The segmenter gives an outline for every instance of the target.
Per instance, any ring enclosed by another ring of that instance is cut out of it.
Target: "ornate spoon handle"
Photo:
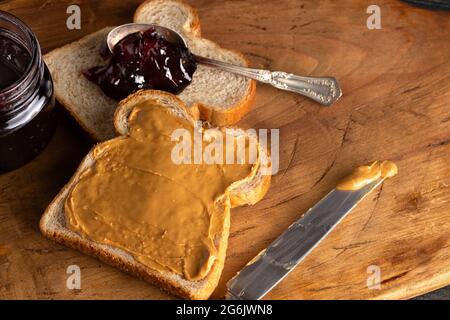
[[[310,98],[323,105],[329,106],[338,100],[342,94],[338,81],[333,77],[305,77],[278,71],[272,71],[261,69],[256,69],[238,66],[204,57],[196,56],[197,62],[208,66],[217,68],[237,74],[265,83],[269,84],[279,89],[298,93]]]

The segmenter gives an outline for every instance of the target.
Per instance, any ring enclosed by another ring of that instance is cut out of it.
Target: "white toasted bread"
[[[99,87],[84,77],[82,71],[98,65],[104,65],[106,61],[100,56],[101,46],[112,27],[106,27],[77,41],[52,51],[43,57],[47,64],[53,77],[56,98],[95,140],[103,141],[114,137],[113,116],[118,103],[105,95]],[[230,73],[199,65],[192,82],[179,96],[188,108],[199,109],[201,118],[219,126],[224,126],[234,124],[246,114],[250,109],[254,99],[256,86],[254,81]],[[136,11],[133,21],[144,23],[152,23],[171,28],[181,33],[186,39],[190,50],[195,54],[239,65],[247,66],[249,62],[239,53],[224,49],[211,41],[201,38],[199,19],[194,9],[183,1],[167,0],[151,0],[143,3]]]
[[[80,179],[81,174],[88,168],[95,164],[97,154],[92,151],[102,149],[101,144],[89,152],[80,165],[78,169],[67,185],[63,188],[46,210],[41,219],[40,224],[41,231],[45,236],[58,242],[96,257],[108,263],[158,286],[171,293],[190,299],[204,299],[208,298],[217,285],[223,268],[228,240],[230,207],[256,203],[264,196],[269,187],[271,176],[264,174],[264,167],[259,160],[252,167],[251,174],[244,179],[233,183],[217,204],[217,208],[225,219],[224,225],[217,243],[218,255],[206,277],[196,281],[190,281],[175,273],[155,270],[138,262],[133,256],[121,249],[93,241],[70,230],[66,223],[64,204],[71,191]],[[121,102],[116,112],[114,124],[117,132],[120,136],[113,139],[123,139],[129,134],[128,117],[135,106],[145,101],[149,100],[169,109],[173,117],[182,117],[194,123],[197,112],[191,113],[180,99],[173,95],[161,91],[147,90],[137,92]],[[266,155],[262,147],[258,144],[258,159],[263,159]],[[204,181],[206,189],[209,181]],[[242,129],[241,134],[247,134]]]

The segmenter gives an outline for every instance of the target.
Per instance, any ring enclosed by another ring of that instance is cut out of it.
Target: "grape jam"
[[[122,100],[132,93],[142,89],[153,89],[167,91],[174,94],[178,94],[183,91],[185,87],[191,83],[193,74],[196,71],[197,65],[195,58],[186,47],[177,45],[168,41],[153,29],[150,29],[144,32],[139,32],[131,34],[119,41],[114,47],[113,52],[109,59],[109,63],[104,66],[97,66],[83,72],[86,78],[99,86],[106,95],[116,100]],[[104,56],[105,53],[103,49],[100,55]]]

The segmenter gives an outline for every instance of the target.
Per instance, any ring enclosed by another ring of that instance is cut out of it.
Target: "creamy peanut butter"
[[[154,269],[174,272],[189,280],[198,280],[204,278],[208,273],[217,256],[218,240],[228,222],[229,202],[224,200],[226,210],[218,210],[216,204],[225,197],[227,190],[233,182],[246,178],[254,172],[252,164],[175,164],[171,158],[171,152],[176,142],[172,141],[171,134],[175,129],[184,128],[193,134],[194,128],[192,122],[171,115],[167,109],[149,101],[135,107],[129,117],[130,134],[126,137],[117,138],[97,146],[94,150],[96,161],[94,166],[84,171],[65,202],[65,215],[70,229],[85,237],[100,243],[120,248],[129,253],[139,262]]]
[[[389,178],[394,176],[398,173],[398,169],[396,164],[391,161],[374,161],[371,165],[358,167],[355,171],[345,178],[338,183],[336,189],[343,190],[358,190],[380,178]]]

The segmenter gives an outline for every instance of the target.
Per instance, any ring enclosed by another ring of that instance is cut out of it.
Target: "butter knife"
[[[294,223],[281,235],[253,259],[233,278],[227,284],[226,300],[259,300],[266,294],[293,270],[333,229],[363,198],[384,181],[384,179],[392,176],[397,173],[395,164],[391,163],[395,172],[389,173],[383,176],[380,163],[376,162],[369,166],[365,166],[357,169],[368,172],[372,175],[371,179],[366,179],[364,185],[359,187],[355,190],[343,190],[335,188],[323,198],[313,207],[306,212],[304,216]],[[351,182],[355,181],[354,177],[349,177]],[[369,170],[378,170],[375,174]],[[379,167],[374,168],[375,164]]]

